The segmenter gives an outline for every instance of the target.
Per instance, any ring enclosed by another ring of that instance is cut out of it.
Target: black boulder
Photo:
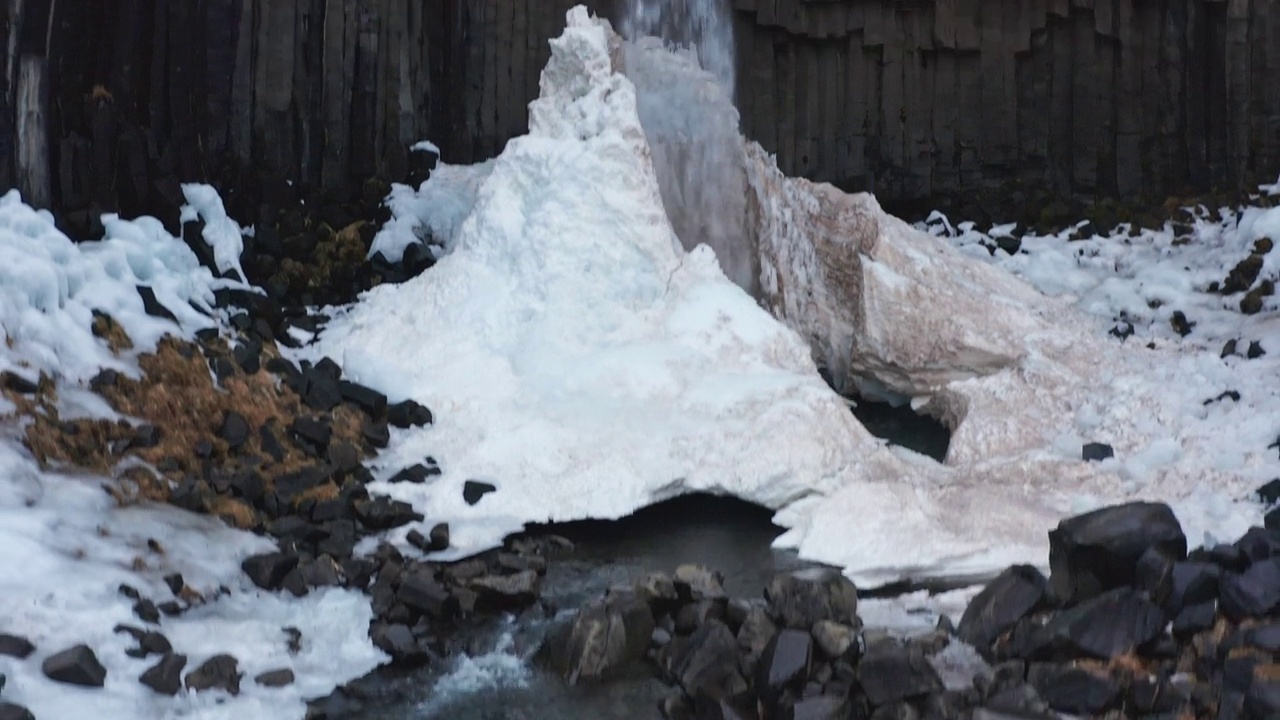
[[[92,650],[88,646],[80,644],[54,654],[45,659],[42,665],[42,672],[49,678],[59,682],[90,687],[103,687],[107,671],[101,664]]]
[[[1157,547],[1174,560],[1186,558],[1187,541],[1180,525],[1170,508],[1163,503],[1133,502],[1104,508],[1063,520],[1049,533],[1051,574],[1050,583],[1055,598],[1068,605],[1084,601],[1111,589],[1135,584],[1137,561],[1149,548]]]

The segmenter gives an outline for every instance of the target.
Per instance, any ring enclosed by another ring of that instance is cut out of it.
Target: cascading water
[[[707,243],[714,251],[726,276],[752,295],[758,297],[760,268],[757,246],[747,220],[747,182],[738,114],[733,104],[735,58],[730,0],[630,0],[621,22],[623,34],[631,40],[625,44],[625,74],[636,85],[638,113],[649,142],[666,212],[686,250]]]
[[[716,77],[732,98],[735,80],[735,51],[730,0],[629,0],[622,22],[622,34],[632,40],[647,36],[659,38],[676,46],[696,49],[701,66]]]

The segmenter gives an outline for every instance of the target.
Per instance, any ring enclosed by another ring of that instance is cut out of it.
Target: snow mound
[[[368,642],[369,604],[357,591],[329,590],[298,599],[257,591],[239,569],[243,558],[275,548],[270,540],[228,528],[220,521],[167,506],[117,507],[99,478],[42,471],[21,444],[22,422],[9,401],[0,400],[0,623],[0,631],[27,637],[38,649],[26,659],[0,657],[0,673],[7,677],[3,699],[28,707],[40,719],[92,716],[104,719],[302,717],[306,698],[324,695],[339,683],[368,672],[386,658]],[[138,376],[137,355],[153,349],[165,333],[189,338],[198,330],[220,326],[221,312],[213,308],[215,289],[240,284],[215,278],[180,239],[172,237],[154,217],[127,221],[105,215],[105,239],[75,244],[55,228],[51,215],[25,205],[15,190],[0,197],[0,367],[32,380],[42,372],[56,381],[61,418],[83,415],[114,416],[112,409],[83,385],[103,367]],[[217,653],[233,653],[246,675],[240,695],[182,693],[173,698],[157,695],[137,680],[159,658],[135,659],[125,653],[133,644],[127,635],[112,632],[116,624],[141,625],[119,587],[125,583],[160,603],[172,596],[162,577],[175,572],[211,602],[165,620],[159,629],[188,660],[187,672]],[[87,689],[51,681],[39,669],[44,658],[78,643],[88,643],[108,672],[103,689]],[[227,253],[240,251],[227,238],[241,229],[219,212],[222,203],[210,188],[188,187],[188,198],[197,205]],[[108,314],[127,332],[134,346],[117,358],[92,329],[95,310]],[[259,687],[251,680],[256,673],[286,667],[295,670],[296,683],[280,690]],[[149,316],[136,287],[147,286],[178,322]],[[283,627],[296,626],[304,635],[300,653],[291,656]],[[231,594],[216,597],[222,586]]]
[[[432,522],[453,521],[452,558],[485,548],[531,521],[618,517],[679,493],[723,492],[773,508],[788,532],[778,540],[810,559],[837,564],[861,584],[914,576],[989,572],[1012,562],[1045,563],[1048,530],[1064,515],[1108,502],[1141,498],[1170,500],[1193,534],[1204,526],[1240,531],[1260,514],[1256,505],[1235,501],[1277,467],[1254,452],[1224,466],[1207,425],[1186,441],[1187,415],[1222,379],[1172,353],[1145,354],[1107,342],[1068,299],[1047,297],[1022,281],[884,213],[872,198],[784,177],[760,147],[742,141],[737,159],[744,181],[747,246],[759,255],[761,304],[726,277],[709,246],[685,250],[676,233],[694,226],[666,208],[681,159],[662,150],[680,133],[649,129],[636,86],[621,70],[641,70],[644,91],[687,81],[699,89],[675,91],[708,107],[728,104],[687,52],[657,59],[653,46],[630,47],[580,6],[569,12],[531,109],[531,127],[487,167],[434,174],[416,193],[399,189],[405,222],[386,243],[408,245],[413,228],[429,227],[450,251],[433,270],[403,285],[376,288],[334,320],[302,357],[332,356],[352,378],[399,398],[414,398],[438,412],[433,428],[397,431],[383,460],[382,478],[430,454],[445,473],[426,487],[379,483],[378,490],[413,503]],[[815,357],[843,379],[870,378],[946,421],[956,430],[945,466],[873,439],[818,376]],[[1114,444],[1117,460],[1081,463],[1080,445],[1092,439]],[[499,487],[471,507],[460,490],[472,478]]]

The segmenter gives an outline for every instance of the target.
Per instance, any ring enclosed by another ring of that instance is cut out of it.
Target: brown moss
[[[208,511],[233,527],[244,530],[251,530],[260,524],[258,514],[250,506],[240,499],[224,496],[216,496],[208,503]]]
[[[339,487],[333,481],[326,481],[325,483],[309,489],[300,494],[295,501],[296,506],[308,501],[323,502],[338,499],[340,492]]]
[[[123,351],[133,349],[133,342],[124,329],[109,315],[95,311],[91,329],[95,336],[104,340],[113,354],[118,355]]]

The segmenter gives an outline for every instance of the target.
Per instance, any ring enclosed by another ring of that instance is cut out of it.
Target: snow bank
[[[762,299],[783,325],[727,279],[707,246],[685,252],[663,204],[662,156],[649,143],[670,135],[648,129],[634,84],[619,71],[639,58],[601,21],[575,8],[542,76],[542,96],[531,105],[531,128],[484,169],[435,174],[416,194],[401,192],[413,224],[440,230],[450,251],[432,271],[400,286],[376,288],[335,320],[303,357],[332,356],[354,378],[399,399],[413,397],[438,411],[434,428],[396,432],[381,477],[431,454],[445,473],[429,486],[381,485],[377,489],[414,503],[430,522],[453,520],[453,557],[488,547],[529,521],[613,518],[673,495],[698,490],[729,493],[772,508],[788,531],[779,541],[811,559],[838,564],[861,583],[913,576],[986,572],[1012,562],[1044,563],[1047,531],[1061,516],[1103,503],[1141,497],[1171,500],[1193,533],[1208,525],[1233,533],[1258,517],[1258,507],[1235,500],[1279,468],[1256,446],[1213,446],[1223,427],[1196,420],[1229,371],[1205,359],[1119,347],[1107,341],[1066,298],[1049,298],[1009,274],[884,214],[872,198],[784,177],[758,147],[742,144],[741,159],[747,178],[747,241],[760,249]],[[815,355],[844,378],[865,373],[955,426],[946,466],[872,439],[816,374]],[[715,106],[712,84],[685,52],[645,66],[665,83],[694,82],[699,103]],[[1080,445],[1093,439],[1114,444],[1117,460],[1081,463]],[[470,507],[460,488],[470,478],[493,482],[499,490]],[[1257,430],[1272,404],[1253,411]],[[430,198],[459,198],[434,210]]]
[[[0,605],[0,631],[26,636],[38,650],[25,660],[0,655],[0,672],[7,677],[3,699],[26,706],[39,718],[78,718],[90,707],[99,719],[302,717],[305,698],[326,694],[337,684],[367,672],[384,658],[366,639],[371,610],[360,593],[333,590],[298,599],[258,592],[239,569],[241,559],[273,547],[270,541],[169,506],[119,508],[101,486],[103,479],[41,472],[20,442],[21,426],[10,403],[0,403]],[[197,329],[214,327],[213,289],[234,283],[215,279],[182,241],[169,235],[155,218],[126,221],[106,215],[104,241],[75,244],[55,229],[50,215],[23,204],[16,190],[0,198],[0,367],[33,379],[40,371],[56,379],[62,415],[114,415],[108,406],[82,386],[104,366],[137,376],[136,354],[152,349],[165,332],[188,337]],[[136,679],[158,659],[133,659],[124,654],[133,641],[112,631],[117,623],[141,625],[117,587],[126,583],[160,602],[172,596],[162,577],[179,571],[190,586],[211,599],[224,585],[231,593],[162,623],[159,629],[188,660],[188,672],[215,653],[235,654],[246,676],[240,696],[181,694],[175,698],[158,696]],[[86,689],[50,681],[39,669],[43,658],[80,642],[92,647],[108,672],[104,689]],[[130,335],[134,348],[117,359],[91,329],[94,309],[109,313]],[[255,673],[285,667],[294,669],[297,683],[282,689],[264,689],[251,682]],[[146,315],[137,285],[152,287],[158,301],[177,317],[178,324]],[[208,211],[222,206],[211,190],[198,188],[187,196]],[[300,654],[290,656],[282,627],[295,626],[304,634]],[[228,248],[229,219],[218,235]],[[205,215],[211,227],[218,227],[216,215]],[[161,551],[150,549],[149,540],[158,541]]]

